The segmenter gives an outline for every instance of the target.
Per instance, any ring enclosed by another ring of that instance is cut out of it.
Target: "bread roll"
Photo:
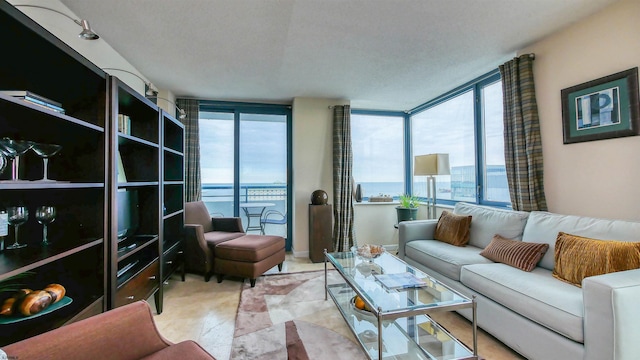
[[[26,316],[33,315],[43,310],[47,307],[52,303],[52,297],[47,291],[41,290],[32,292],[26,295],[23,300],[18,306],[20,313]]]
[[[5,316],[9,316],[13,315],[17,313],[17,308],[27,294],[33,291],[30,289],[20,289],[9,298],[4,301],[0,309],[0,315]]]
[[[62,285],[58,284],[50,284],[43,290],[48,292],[52,297],[52,304],[57,302],[61,300],[65,295],[66,294],[66,290]]]
[[[13,307],[15,303],[16,299],[15,297],[10,297],[4,301],[1,308],[0,309],[0,315],[5,316],[11,316],[13,313]]]

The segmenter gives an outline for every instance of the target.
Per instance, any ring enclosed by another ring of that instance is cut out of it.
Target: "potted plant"
[[[413,195],[407,194],[401,194],[399,198],[400,205],[396,207],[397,213],[397,222],[399,223],[403,221],[415,220],[417,219],[418,205],[419,204],[418,197]]]

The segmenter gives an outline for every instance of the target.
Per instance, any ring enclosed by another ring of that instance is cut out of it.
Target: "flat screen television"
[[[119,189],[117,192],[117,203],[118,225],[117,232],[118,242],[120,242],[135,234],[139,225],[139,211],[138,194],[137,190],[125,189]]]

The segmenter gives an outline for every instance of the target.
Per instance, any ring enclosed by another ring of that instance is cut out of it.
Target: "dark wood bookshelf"
[[[40,316],[20,318],[18,322],[0,325],[0,347],[97,314],[106,310],[155,295],[157,313],[162,311],[163,284],[180,264],[182,231],[184,223],[184,126],[117,78],[109,75],[4,0],[0,0],[0,38],[9,56],[0,57],[0,137],[61,145],[63,150],[49,159],[48,175],[52,182],[37,181],[43,177],[43,160],[30,150],[20,157],[19,181],[11,183],[11,165],[0,173],[0,211],[15,205],[27,206],[30,214],[28,222],[20,226],[20,243],[28,244],[26,248],[0,251],[0,286],[19,281],[20,287],[39,290],[54,282],[65,286],[70,303]],[[118,238],[118,191],[133,191],[137,193],[138,226],[135,232],[120,243]],[[55,221],[48,225],[49,246],[42,246],[42,225],[35,220],[35,209],[42,205],[55,206],[57,214]],[[2,91],[26,90],[61,104],[62,113],[8,95]],[[118,114],[128,115],[131,120],[130,133],[118,132]],[[118,153],[122,159],[127,181],[117,182]],[[5,246],[13,243],[13,230],[11,225],[9,235],[4,240]],[[14,293],[0,291],[0,304]]]

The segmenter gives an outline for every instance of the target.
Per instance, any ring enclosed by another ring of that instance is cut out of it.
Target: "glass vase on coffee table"
[[[53,156],[59,152],[62,148],[62,146],[55,144],[33,143],[32,149],[37,155],[43,159],[43,178],[37,181],[55,181],[48,178],[48,162],[49,158]]]
[[[49,245],[48,236],[48,230],[47,225],[55,221],[56,215],[56,211],[55,207],[51,206],[41,206],[36,209],[35,217],[38,222],[43,225],[43,238],[42,245],[45,246]]]
[[[25,153],[31,148],[33,144],[31,141],[21,140],[15,140],[5,137],[0,140],[0,150],[7,158],[12,159],[12,176],[10,181],[14,182],[19,181],[19,157]]]
[[[28,246],[25,244],[19,244],[19,227],[23,224],[27,222],[29,214],[28,208],[25,206],[12,206],[7,208],[8,218],[8,223],[14,226],[14,243],[6,247],[7,250],[15,249],[19,249]]]

